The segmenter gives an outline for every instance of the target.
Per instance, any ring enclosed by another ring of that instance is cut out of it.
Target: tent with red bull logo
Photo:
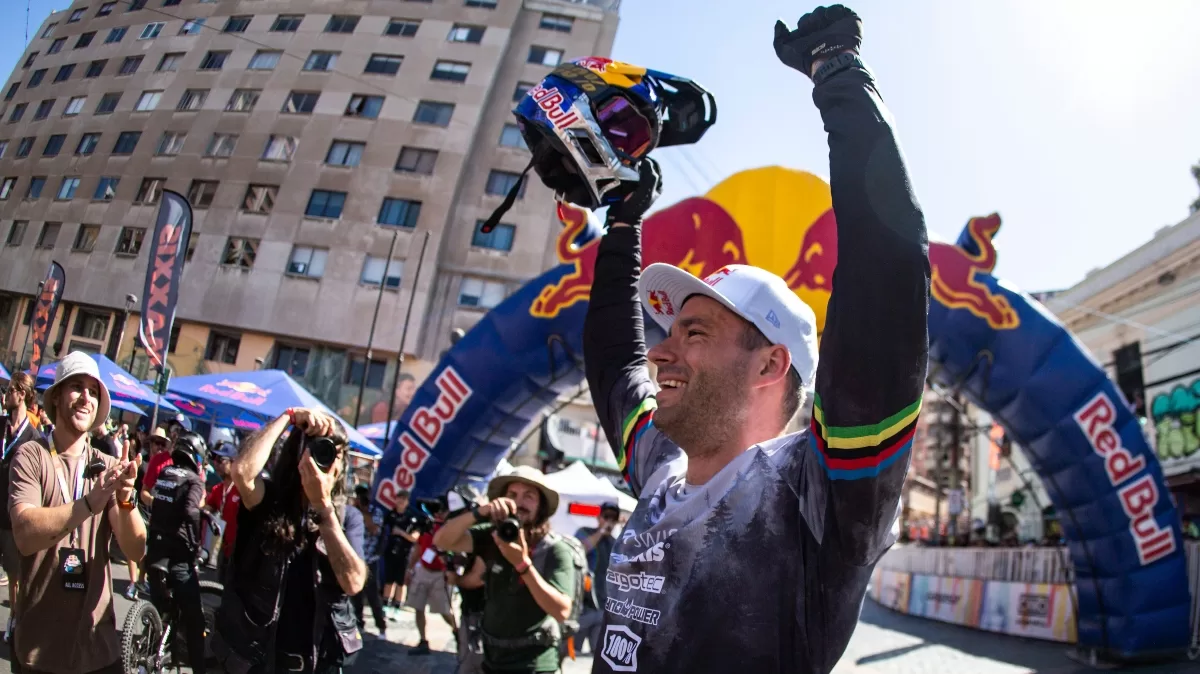
[[[1187,576],[1179,521],[1157,461],[1127,403],[1103,369],[1042,305],[992,276],[998,258],[992,240],[1000,226],[1000,216],[972,218],[955,244],[931,243],[930,378],[986,409],[1024,449],[1044,482],[1062,524],[1076,578],[1079,645],[1123,659],[1182,652],[1189,639]],[[530,282],[495,308],[445,355],[416,395],[390,437],[377,472],[375,498],[390,508],[398,489],[411,489],[417,498],[442,495],[455,484],[488,476],[542,412],[576,390],[582,378],[582,331],[596,254],[598,227],[585,211],[561,206],[559,216],[565,226],[556,246],[560,264]],[[643,225],[643,264],[667,261],[702,277],[732,262],[753,264],[778,274],[814,309],[820,327],[832,287],[838,242],[828,185],[812,174],[773,166],[734,174],[706,193],[653,213]]]

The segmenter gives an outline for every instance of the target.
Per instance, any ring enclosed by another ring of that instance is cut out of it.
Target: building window
[[[305,215],[310,217],[334,219],[340,218],[346,198],[346,193],[342,192],[322,190],[313,190],[306,208]]]
[[[470,63],[440,60],[435,63],[434,68],[429,79],[456,82],[465,82],[470,70]]]
[[[233,16],[229,17],[223,29],[224,33],[242,33],[246,31],[251,22],[252,16]]]
[[[248,69],[253,70],[273,70],[277,65],[282,55],[281,51],[260,51],[253,56],[248,65]]]
[[[233,335],[210,331],[205,350],[204,360],[229,364],[235,364],[240,346],[240,336]]]
[[[458,302],[459,306],[492,309],[505,299],[507,290],[503,283],[492,281],[487,281],[477,278],[467,277],[462,280]]]
[[[394,75],[399,71],[403,58],[401,55],[372,54],[369,59],[363,73]]]
[[[107,58],[90,62],[84,76],[85,79],[95,78],[101,75],[107,63]]]
[[[287,274],[317,279],[322,277],[329,250],[302,246],[294,246],[287,268]]]
[[[572,17],[553,14],[543,14],[539,24],[539,28],[566,33],[570,33],[572,29],[574,20]]]
[[[187,187],[187,203],[192,204],[193,209],[204,209],[212,205],[212,198],[216,197],[217,191],[217,180],[193,180],[192,185]]]
[[[257,214],[269,214],[272,210],[273,206],[278,190],[278,186],[270,185],[258,185],[252,184],[248,186],[244,199],[242,208],[245,212]]]
[[[528,147],[518,126],[514,124],[505,124],[502,130],[499,143],[501,146],[519,148],[528,150]]]
[[[192,261],[199,238],[199,234],[192,231],[189,235],[188,247],[185,253],[185,264]],[[173,335],[169,350],[173,353],[178,335],[177,334],[179,325],[177,322],[173,328]]]
[[[49,38],[57,26],[57,22],[51,22],[46,28],[43,32],[40,37],[43,39]]]
[[[66,136],[65,134],[55,134],[48,137],[43,151],[43,155],[48,157],[57,156],[61,150],[65,142]]]
[[[100,231],[100,225],[80,224],[72,249],[78,252],[85,252],[89,253],[93,251]]]
[[[72,23],[80,21],[83,17],[84,13],[86,12],[86,8],[81,8],[73,11],[70,15],[66,22],[67,24]]]
[[[53,81],[56,83],[66,81],[70,77],[74,70],[75,64],[67,64],[60,67],[55,76]]]
[[[208,51],[205,55],[200,63],[199,70],[221,70],[230,53],[229,51]]]
[[[20,246],[28,226],[28,221],[14,221],[7,237],[6,244],[10,246]]]
[[[297,148],[297,141],[294,137],[271,135],[268,140],[261,158],[264,160],[290,162]]]
[[[189,188],[187,196],[189,203],[195,208],[207,208],[212,204],[219,184],[218,181],[202,180],[193,180]]]
[[[136,195],[134,201],[135,204],[153,205],[159,203],[166,178],[144,178]]]
[[[379,115],[385,99],[381,96],[374,96],[368,95],[356,94],[351,96],[345,111],[345,116],[361,117],[371,119],[376,119]]]
[[[146,4],[147,0],[130,0],[129,5],[125,12],[131,12],[140,10],[144,8]]]
[[[248,112],[253,110],[261,94],[261,90],[251,89],[236,89],[232,94],[230,99],[225,108],[226,111]]]
[[[378,224],[408,228],[415,228],[420,214],[422,203],[419,201],[395,198],[384,198],[381,207],[378,217]]]
[[[138,227],[122,227],[115,250],[115,254],[126,256],[137,256],[140,252],[145,237],[146,229]]]
[[[47,54],[55,54],[60,52],[65,44],[67,38],[63,37],[54,40],[51,45],[47,50]]]
[[[54,248],[61,228],[61,223],[53,222],[44,223],[35,246],[41,249],[50,249]]]
[[[119,43],[123,38],[127,31],[127,27],[116,27],[111,29],[105,39],[105,44]]]
[[[93,200],[104,201],[110,201],[114,199],[116,195],[116,191],[121,178],[114,176],[106,176],[100,178],[93,196]]]
[[[5,177],[0,182],[0,200],[8,200],[15,188],[17,177]]]
[[[87,98],[83,96],[77,96],[69,99],[62,113],[64,117],[79,115],[83,110]]]
[[[454,103],[447,103],[428,101],[420,101],[417,106],[414,114],[413,121],[417,123],[421,123],[444,127],[448,126],[451,120],[455,107]]]
[[[481,231],[484,220],[478,220],[473,236],[471,246],[479,248],[484,248],[506,252],[511,252],[515,233],[515,226],[511,224],[499,223],[489,234]]]
[[[364,369],[366,380],[364,387],[371,389],[382,389],[384,384],[387,362],[384,360],[372,359],[368,368],[364,357],[360,356],[350,356],[347,360],[347,365],[344,380],[345,385],[363,385]]]
[[[338,141],[335,140],[331,145],[326,157],[325,163],[331,165],[354,167],[359,165],[365,148],[365,143],[358,142]]]
[[[139,55],[127,57],[123,60],[118,72],[118,76],[126,76],[134,74],[138,69],[143,60],[143,56]]]
[[[177,72],[184,56],[184,53],[168,53],[163,55],[156,69],[159,72]]]
[[[79,49],[88,47],[91,43],[96,35],[95,30],[81,34],[72,49]]]
[[[184,92],[177,106],[177,111],[196,111],[202,108],[208,94],[208,90],[198,89],[189,89]]]
[[[37,87],[42,82],[47,71],[47,69],[43,68],[34,71],[31,75],[27,87],[30,89]],[[10,87],[10,91],[15,95],[16,89]]]
[[[27,69],[32,66],[39,52],[35,51],[30,52],[22,66],[23,69]]]
[[[559,65],[562,59],[563,54],[562,50],[553,49],[539,46],[531,46],[527,60],[528,63],[553,67]]]
[[[277,344],[272,368],[282,370],[295,378],[302,378],[306,372],[310,349],[302,347],[283,345]]]
[[[121,96],[120,92],[111,92],[103,95],[98,103],[94,114],[98,115],[111,114],[116,108]]]
[[[106,2],[101,4],[97,11],[96,17],[101,17],[110,15],[117,3],[115,2]]]
[[[75,154],[81,156],[88,156],[94,153],[99,141],[101,134],[96,132],[82,134],[76,149]]]
[[[251,269],[256,259],[257,250],[260,240],[238,237],[229,237],[222,258],[222,264],[243,269]]]
[[[141,136],[141,132],[134,132],[129,131],[125,132],[121,132],[112,150],[112,154],[117,155],[129,155],[133,153]]]
[[[54,99],[42,100],[36,109],[33,117],[33,121],[37,121],[42,120],[48,117],[53,107]]]
[[[24,137],[19,142],[16,154],[16,158],[23,158],[28,156],[31,153],[36,137]]]
[[[163,133],[157,146],[155,154],[161,156],[173,156],[179,154],[183,147],[186,136],[186,132],[172,132],[168,131]]]
[[[69,200],[74,198],[80,182],[80,178],[75,175],[70,177],[63,177],[60,186],[60,188],[56,197],[59,200]]]
[[[533,84],[525,82],[519,82],[514,90],[513,101],[514,103],[518,102],[526,96],[529,91],[533,88]]]
[[[151,111],[155,109],[160,101],[162,96],[163,91],[146,91],[141,94],[135,106],[135,111]]]
[[[0,159],[2,159],[6,153],[10,141],[4,140],[0,140]]]
[[[393,259],[386,266],[386,275],[384,258],[367,255],[365,260],[361,275],[360,282],[367,285],[376,286],[383,284],[388,288],[398,288],[401,283],[404,265],[403,261]]]
[[[438,156],[438,151],[411,147],[404,147],[401,151],[394,170],[427,175],[432,175]]]
[[[199,34],[206,21],[206,18],[198,18],[185,21],[181,27],[179,35],[195,35]]]
[[[296,32],[298,29],[305,15],[278,15],[269,30],[273,32]]]
[[[72,332],[73,336],[95,341],[103,340],[108,332],[110,314],[88,310],[81,308],[77,313]]]
[[[489,9],[495,9],[497,5],[497,0],[465,0],[465,6]]]
[[[454,24],[449,33],[447,39],[451,42],[457,42],[477,44],[481,42],[483,36],[485,31],[485,27],[459,24]]]
[[[267,215],[275,205],[275,196],[280,190],[277,185],[252,185],[246,188],[246,198],[241,200],[241,209],[249,213],[259,213],[259,215]]]
[[[239,136],[235,134],[225,134],[215,133],[211,138],[205,152],[205,157],[227,158],[232,155]]]
[[[291,91],[285,101],[281,112],[299,114],[308,114],[312,113],[319,98],[319,92],[305,92]]]
[[[320,51],[315,51],[310,54],[305,63],[303,69],[307,71],[331,71],[335,66],[338,54],[338,52]]]
[[[325,32],[330,33],[338,33],[349,34],[354,32],[359,20],[359,16],[339,15],[332,15],[325,28]]]
[[[143,29],[139,37],[140,40],[153,39],[159,36],[165,23],[161,22],[153,22],[146,25]]]
[[[24,114],[28,104],[20,103],[13,107],[8,120],[9,123],[15,123],[20,121]]]
[[[389,36],[412,37],[416,35],[420,25],[420,20],[398,19],[394,18],[389,21],[384,34]]]
[[[502,196],[506,196],[513,187],[521,178],[521,174],[496,170],[492,170],[489,174],[486,186],[486,193],[490,195]],[[522,182],[517,198],[521,200],[524,196],[527,183]]]

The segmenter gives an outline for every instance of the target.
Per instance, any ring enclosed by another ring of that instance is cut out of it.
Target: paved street
[[[1040,674],[1080,674],[1096,671],[1074,662],[1066,656],[1067,647],[1051,643],[997,635],[902,615],[881,607],[868,598],[864,606],[859,626],[834,674],[1022,674],[1032,672]],[[407,674],[454,674],[456,662],[452,653],[454,646],[449,627],[438,617],[430,616],[428,635],[433,655],[409,657],[407,651],[417,640],[413,612],[403,610],[393,619],[389,619],[386,639],[379,638],[368,610],[368,624],[364,652],[347,674],[368,674],[400,672]],[[1146,668],[1106,670],[1144,674],[1169,674],[1200,673],[1200,663],[1175,663]],[[591,656],[581,656],[575,661],[566,661],[564,674],[587,674],[591,669]],[[0,674],[11,672],[7,647],[0,643]],[[124,567],[114,568],[116,592],[124,589],[126,575]],[[122,621],[130,603],[119,597],[116,605],[118,624]],[[0,609],[0,625],[7,623],[8,609],[6,601]]]

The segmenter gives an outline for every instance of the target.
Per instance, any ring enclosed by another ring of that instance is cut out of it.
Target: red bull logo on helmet
[[[564,110],[561,106],[568,99],[555,87],[546,90],[541,83],[530,90],[528,94],[546,114],[556,129],[563,129],[580,120],[578,113],[569,108]]]

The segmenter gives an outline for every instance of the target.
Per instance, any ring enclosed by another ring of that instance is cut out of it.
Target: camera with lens
[[[519,541],[521,525],[518,519],[510,517],[501,521],[495,525],[495,530],[499,538],[504,541],[510,543]]]
[[[326,436],[310,436],[305,439],[305,447],[316,464],[322,471],[327,473],[331,470],[337,459],[338,455],[338,449],[333,440]]]

